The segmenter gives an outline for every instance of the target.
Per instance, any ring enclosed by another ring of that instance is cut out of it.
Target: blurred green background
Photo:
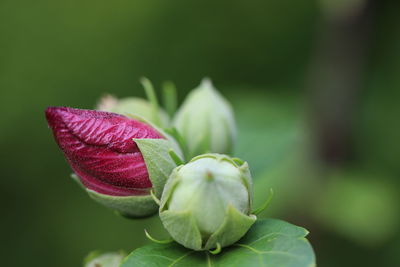
[[[0,0],[0,122],[1,166],[0,193],[2,199],[1,234],[2,266],[80,266],[84,256],[93,250],[131,250],[148,242],[143,233],[144,227],[159,239],[166,236],[157,217],[135,221],[122,218],[92,201],[69,177],[71,171],[54,141],[44,117],[44,109],[48,106],[62,105],[80,108],[92,108],[103,93],[111,93],[119,97],[144,94],[138,82],[141,76],[149,77],[158,88],[165,79],[175,81],[180,100],[206,76],[211,77],[217,88],[234,104],[239,130],[238,143],[235,154],[249,161],[255,181],[257,206],[266,198],[270,187],[275,191],[274,203],[262,216],[281,218],[308,228],[319,266],[400,266],[400,202],[399,198],[400,172],[400,72],[400,2],[385,0],[209,1],[102,1]]]

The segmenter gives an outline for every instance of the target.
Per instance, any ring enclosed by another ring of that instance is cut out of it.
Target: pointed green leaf
[[[315,266],[315,256],[311,246],[305,237],[309,233],[305,229],[280,220],[272,219],[263,219],[256,222],[245,236],[235,244],[227,248],[223,249],[221,253],[217,255],[213,255],[206,251],[196,252],[185,248],[176,243],[166,244],[168,245],[154,244],[148,245],[134,250],[123,262],[121,267],[137,267],[144,266],[148,267],[173,266],[208,267],[237,266],[256,267],[260,266],[267,267],[310,267]]]

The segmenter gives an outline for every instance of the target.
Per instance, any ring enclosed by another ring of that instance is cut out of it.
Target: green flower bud
[[[163,109],[159,108],[158,113],[158,118],[154,118],[154,110],[150,102],[144,99],[136,97],[130,97],[118,99],[111,95],[104,95],[100,100],[97,105],[96,109],[103,111],[111,112],[116,113],[130,117],[132,115],[138,116],[150,122],[155,123],[160,120],[162,127],[167,127],[169,123],[169,118],[167,114]]]
[[[236,136],[236,129],[233,112],[231,106],[223,96],[215,89],[209,79],[204,79],[199,86],[188,95],[181,107],[178,111],[174,119],[173,124],[187,142],[189,153],[191,157],[205,153],[218,153],[227,154],[231,153]]]
[[[160,205],[160,217],[163,224],[174,240],[186,247],[195,250],[204,250],[231,245],[242,237],[256,220],[256,215],[251,215],[252,201],[252,180],[247,163],[237,159],[233,159],[225,155],[217,154],[205,154],[194,158],[188,163],[175,168],[168,180],[163,192]]]
[[[84,262],[84,266],[87,267],[119,267],[121,264],[125,256],[126,256],[124,252],[113,252],[103,253],[103,254],[96,251],[91,253],[85,258]]]

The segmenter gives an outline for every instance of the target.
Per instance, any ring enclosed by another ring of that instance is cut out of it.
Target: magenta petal
[[[143,157],[133,138],[163,138],[155,129],[144,123],[113,113],[90,110],[85,110],[62,107],[49,107],[46,111],[46,117],[57,142],[64,153],[73,170],[79,177],[85,186],[97,192],[112,195],[127,195],[148,194],[148,189],[152,187]]]

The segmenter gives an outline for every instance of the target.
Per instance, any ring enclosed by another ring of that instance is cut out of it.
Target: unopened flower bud
[[[233,159],[227,156],[218,154],[204,154],[196,157],[189,162],[174,169],[164,189],[160,207],[160,217],[164,225],[174,240],[186,247],[195,250],[204,250],[231,245],[242,237],[256,220],[256,215],[251,215],[252,201],[252,180],[247,163],[237,159]]]
[[[48,123],[53,132],[55,139],[79,181],[86,189],[91,197],[105,205],[114,209],[127,216],[146,216],[156,212],[157,206],[150,194],[151,189],[157,196],[161,195],[167,176],[176,165],[170,158],[168,152],[172,146],[163,134],[148,124],[113,113],[90,110],[75,109],[66,107],[48,107],[45,113]]]
[[[236,128],[232,108],[225,98],[214,88],[210,80],[204,79],[200,85],[189,94],[175,116],[173,124],[180,133],[185,138],[187,145],[191,157],[205,153],[218,153],[227,154],[231,153],[236,136]]]
[[[87,267],[119,267],[121,264],[125,256],[126,256],[124,252],[110,252],[106,253],[92,252],[86,258],[84,262],[84,266]]]

